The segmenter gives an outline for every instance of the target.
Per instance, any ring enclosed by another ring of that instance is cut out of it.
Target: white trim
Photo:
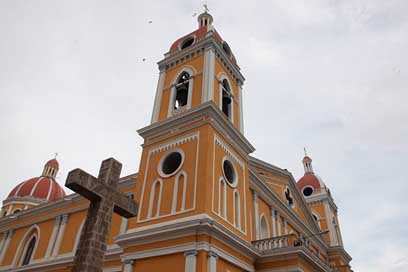
[[[270,210],[271,216],[272,232],[272,237],[276,237],[277,236],[276,229],[276,218],[275,209],[271,207]]]
[[[18,262],[19,267],[20,266],[23,260],[23,255],[27,246],[29,242],[32,238],[34,236],[36,236],[36,244],[34,248],[31,256],[31,260],[33,259],[36,252],[37,247],[40,242],[40,230],[39,226],[36,224],[30,227],[26,232],[23,238],[20,242],[15,255],[14,256],[12,263],[12,267],[16,267]]]
[[[189,109],[191,108],[193,92],[194,82],[194,78],[197,73],[196,72],[193,66],[186,66],[177,73],[177,74],[174,78],[171,84],[171,87],[169,99],[168,110],[167,117],[171,117],[173,114],[173,107],[175,102],[176,94],[176,85],[179,78],[184,72],[188,73],[190,78],[189,77],[189,81],[187,103],[186,108]]]
[[[219,192],[218,201],[218,214],[223,218],[226,220],[227,220],[227,187],[226,183],[222,177],[219,180],[219,187],[218,194]]]
[[[49,179],[50,182],[49,191],[48,191],[46,199],[49,200],[51,194],[54,184],[53,185],[53,180]]]
[[[47,250],[45,255],[45,259],[46,258],[50,257],[51,255],[52,250],[55,244],[56,239],[57,231],[59,228],[61,221],[61,216],[57,216],[55,219],[55,221],[51,235],[48,245]]]
[[[229,186],[233,188],[236,188],[238,184],[239,179],[237,171],[235,166],[233,162],[226,156],[224,156],[222,160],[222,172],[224,179]],[[225,174],[224,165],[225,161],[229,161],[231,164],[233,169],[234,175],[234,179],[232,184],[229,182]]]
[[[234,207],[233,212],[234,212],[233,217],[234,224],[240,229],[241,229],[241,201],[239,192],[236,188],[233,193],[233,202]]]
[[[202,91],[202,95],[201,102],[203,103],[214,99],[214,82],[215,60],[215,53],[213,49],[211,48],[207,48],[204,54],[204,61]]]
[[[193,242],[179,245],[154,249],[125,254],[122,255],[122,260],[135,260],[167,255],[189,251],[196,250],[198,251],[203,250],[209,252],[208,256],[216,258],[217,256],[237,266],[246,271],[254,272],[255,270],[252,264],[246,263],[234,256],[220,248],[212,244],[205,242]]]
[[[238,88],[238,92],[239,106],[239,114],[240,118],[239,122],[240,126],[240,131],[243,135],[244,133],[244,128],[243,111],[243,97],[242,92],[242,88],[241,84]]]
[[[178,201],[181,201],[181,209],[179,210],[183,211],[186,209],[185,208],[187,185],[188,180],[187,179],[187,173],[184,171],[180,171],[175,178],[173,189],[173,195],[172,204],[171,213],[174,214],[177,212],[177,207]],[[178,199],[178,195],[180,179],[181,176],[183,176],[184,180],[183,178],[182,199],[180,200]]]
[[[257,270],[257,272],[304,272],[304,271],[301,267],[297,266],[288,266],[290,267],[278,268],[273,268]]]
[[[160,215],[161,199],[163,187],[163,183],[162,179],[158,178],[152,184],[150,192],[149,205],[148,209],[147,218],[157,217]],[[157,210],[155,215],[152,215],[155,202],[154,203],[155,199],[156,189],[156,184],[159,183],[159,193],[157,201]]]
[[[154,103],[153,111],[152,114],[151,123],[154,123],[158,121],[160,112],[162,99],[164,82],[165,80],[166,71],[164,70],[160,72],[159,77]]]
[[[33,196],[33,194],[36,189],[38,185],[41,181],[43,178],[44,180],[44,177],[40,177],[35,183],[31,190],[29,195],[32,196]]]
[[[75,254],[76,251],[79,244],[80,239],[84,225],[85,225],[85,222],[86,218],[81,224],[76,235],[76,236],[73,248],[73,253]]]
[[[138,223],[153,220],[170,216],[177,214],[186,213],[195,209],[196,205],[197,184],[198,172],[198,166],[200,139],[200,132],[196,132],[185,136],[150,149],[148,154],[147,163],[144,176],[140,202],[137,220]],[[172,214],[167,214],[158,216],[154,218],[150,218],[147,216],[143,220],[141,217],[141,213],[144,201],[147,197],[145,193],[147,190],[147,176],[150,169],[150,163],[151,155],[168,150],[169,149],[188,142],[192,141],[197,139],[196,148],[196,157],[194,179],[194,191],[193,204],[192,208]]]
[[[259,224],[259,200],[258,193],[255,191],[253,191],[253,202],[254,210],[255,228],[255,236],[256,240],[258,240],[260,239]]]
[[[59,230],[57,236],[57,240],[56,240],[54,248],[52,252],[52,256],[57,256],[59,253],[60,248],[63,237],[65,232],[65,228],[68,220],[68,214],[63,214],[62,217]]]
[[[191,250],[193,251],[188,251],[184,253],[185,257],[185,272],[196,272],[196,258],[197,254],[198,254],[196,250]]]
[[[0,265],[1,265],[4,259],[5,255],[7,251],[12,237],[14,232],[13,230],[9,230],[5,232],[4,237],[2,244],[0,248]]]
[[[179,172],[183,165],[185,157],[184,151],[180,148],[175,148],[177,149],[170,150],[163,155],[162,156],[159,161],[157,168],[158,174],[163,178],[168,178],[172,176],[173,176]],[[181,157],[181,161],[180,164],[176,170],[169,174],[166,174],[162,171],[163,165],[164,160],[166,159],[168,155],[172,154],[173,153],[180,153]]]
[[[260,216],[260,229],[259,231],[260,235],[260,239],[263,239],[270,238],[270,228],[268,222],[264,213],[263,212]],[[264,233],[264,231],[263,227],[267,227],[266,228],[267,233]],[[263,221],[266,225],[267,226],[263,226]],[[266,237],[263,236],[266,235]]]
[[[208,255],[207,262],[208,262],[207,267],[208,265],[208,272],[217,272],[217,264],[218,256],[215,252],[211,251],[206,255]]]

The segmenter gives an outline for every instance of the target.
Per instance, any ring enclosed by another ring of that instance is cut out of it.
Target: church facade
[[[120,178],[118,189],[139,203],[138,216],[128,219],[113,215],[103,271],[157,271],[216,272],[345,271],[352,271],[350,265],[351,258],[343,246],[336,204],[326,184],[313,171],[311,158],[305,154],[303,161],[305,175],[297,182],[290,172],[251,156],[255,149],[244,136],[242,95],[244,79],[232,50],[215,29],[212,16],[205,11],[198,18],[198,29],[175,41],[158,65],[160,72],[150,125],[138,131],[144,140],[138,173]],[[57,160],[47,162],[41,175],[18,184],[3,202],[0,218],[0,271],[70,271],[88,207],[89,202],[77,194],[66,195],[55,179],[59,166]]]

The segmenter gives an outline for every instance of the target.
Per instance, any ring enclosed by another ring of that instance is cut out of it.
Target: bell
[[[223,103],[230,104],[232,101],[231,97],[228,93],[224,92],[223,93]]]

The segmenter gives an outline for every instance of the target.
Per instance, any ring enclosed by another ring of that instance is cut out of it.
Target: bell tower
[[[169,51],[164,55],[164,59],[158,63],[160,72],[151,122],[155,123],[193,109],[199,105],[212,100],[235,127],[242,133],[243,129],[242,104],[242,87],[244,80],[239,67],[230,47],[221,37],[213,26],[213,18],[207,10],[198,16],[198,29],[176,40],[171,46]]]
[[[160,72],[150,125],[139,130],[139,134],[144,138],[143,148],[135,194],[135,198],[140,200],[139,212],[133,228],[143,228],[147,226],[152,230],[156,226],[177,223],[180,228],[181,222],[193,222],[195,217],[200,222],[216,222],[247,241],[250,241],[250,221],[249,199],[251,195],[249,187],[248,156],[255,148],[247,141],[243,134],[242,99],[242,88],[244,79],[231,48],[221,37],[213,26],[213,17],[206,11],[198,16],[198,29],[176,40],[158,64]]]

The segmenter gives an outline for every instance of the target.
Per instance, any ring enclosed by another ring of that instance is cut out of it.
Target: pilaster
[[[126,259],[128,260],[124,260],[124,268],[123,272],[133,272],[133,267],[134,261],[130,259]]]
[[[62,240],[64,235],[66,224],[68,220],[68,214],[63,214],[65,215],[62,215],[60,227],[58,232],[57,239],[55,243],[55,246],[52,252],[52,256],[57,256],[59,252]]]
[[[208,272],[216,272],[217,270],[217,265],[218,255],[215,253],[211,251],[210,250],[207,254],[208,258]]]
[[[51,256],[51,253],[54,246],[57,233],[61,223],[61,219],[62,219],[61,215],[60,215],[55,218],[54,228],[53,226],[53,228],[50,239],[48,245],[47,250],[45,256],[47,258]]]
[[[188,251],[184,253],[185,259],[185,272],[196,272],[196,257],[198,253],[196,250],[191,250],[193,251]]]

